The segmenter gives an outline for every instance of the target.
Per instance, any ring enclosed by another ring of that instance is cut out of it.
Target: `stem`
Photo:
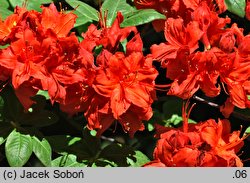
[[[103,136],[99,137],[104,140],[106,140],[110,142],[118,142],[113,138]]]
[[[208,105],[214,107],[218,109],[220,108],[220,105],[217,104],[209,101],[207,101],[204,99],[195,95],[191,98],[193,98],[195,100]],[[231,114],[231,116],[232,116],[243,121],[245,121],[250,122],[250,116],[247,116],[235,111],[234,110]]]
[[[195,95],[193,95],[192,99],[196,100],[197,101],[205,104],[215,108],[220,109],[220,105],[217,104],[206,100],[202,98]],[[248,122],[249,124],[250,120],[250,116],[247,116],[238,112],[234,111],[231,114],[231,116],[241,120],[243,122]],[[168,98],[167,96],[162,96],[164,97],[160,97],[156,100],[159,102],[163,102],[169,99]]]
[[[189,104],[189,101],[185,102],[187,103],[183,103],[182,110],[183,125],[183,132],[186,133],[188,132],[188,119],[187,112],[187,108]]]

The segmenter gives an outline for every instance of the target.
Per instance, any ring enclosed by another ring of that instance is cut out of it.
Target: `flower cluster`
[[[226,120],[218,120],[218,123],[212,119],[197,124],[193,124],[188,126],[188,116],[183,110],[183,129],[170,129],[163,127],[158,127],[160,139],[158,141],[156,147],[154,151],[154,160],[143,166],[148,167],[154,166],[163,167],[231,167],[235,167],[233,166],[242,167],[243,164],[239,157],[236,155],[244,144],[244,138],[239,138],[240,131],[235,131],[231,133],[230,121]]]
[[[100,20],[101,28],[99,29],[94,25],[90,25],[86,33],[82,34],[84,40],[80,43],[75,33],[69,32],[73,27],[77,17],[73,12],[67,14],[58,11],[53,3],[48,7],[42,7],[42,13],[33,10],[28,11],[24,8],[17,7],[14,14],[9,16],[4,22],[0,21],[0,44],[4,45],[9,43],[8,47],[0,51],[0,69],[2,73],[0,79],[4,82],[10,81],[18,98],[26,110],[35,102],[30,98],[36,94],[40,90],[48,91],[52,105],[55,102],[59,103],[62,111],[72,115],[79,112],[83,112],[88,121],[88,127],[91,129],[97,129],[99,135],[104,131],[116,120],[121,123],[125,131],[129,132],[131,136],[138,130],[142,130],[144,127],[142,121],[149,120],[152,115],[151,104],[155,98],[154,81],[158,73],[156,69],[152,66],[152,58],[145,58],[142,52],[142,41],[135,27],[120,28],[120,24],[123,20],[123,16],[119,12],[116,19],[111,27],[107,27],[104,20]],[[130,34],[134,37],[126,43],[126,53],[119,51],[122,41],[127,39]],[[96,57],[95,53],[98,48],[102,50]]]
[[[144,56],[143,51],[143,44],[140,34],[134,26],[123,28],[119,25],[123,22],[123,16],[119,11],[111,26],[106,25],[106,14],[99,13],[99,26],[93,24],[89,25],[86,32],[81,33],[83,40],[79,42],[79,38],[72,30],[77,18],[73,11],[68,13],[57,10],[54,3],[47,7],[41,6],[42,13],[33,10],[29,11],[23,7],[16,7],[15,12],[4,21],[0,20],[0,45],[5,46],[0,51],[0,81],[4,84],[11,84],[18,98],[26,111],[36,102],[31,99],[41,90],[47,91],[50,98],[51,104],[58,103],[62,111],[70,115],[81,113],[86,117],[89,129],[96,129],[98,137],[114,123],[119,122],[125,131],[132,137],[137,130],[144,130],[143,121],[148,121],[153,115],[151,104],[156,100],[155,88],[161,88],[167,85],[154,85],[158,73],[152,64],[154,60],[160,62],[162,67],[167,69],[166,77],[172,80],[167,94],[189,99],[200,89],[207,97],[217,97],[223,89],[228,97],[225,104],[221,109],[225,117],[229,116],[235,106],[242,108],[250,108],[250,45],[250,35],[245,36],[242,29],[235,24],[231,24],[230,18],[218,16],[227,10],[224,0],[134,0],[135,5],[138,9],[153,8],[167,16],[166,20],[157,20],[152,23],[156,31],[164,31],[166,42],[151,47],[151,54]],[[189,102],[182,109],[183,117],[183,128],[169,128],[157,126],[159,140],[154,151],[154,160],[144,166],[244,166],[237,154],[243,145],[244,137],[240,138],[240,131],[231,132],[230,122],[225,119],[216,121],[212,119],[192,125],[188,124],[189,113],[186,114]],[[246,12],[246,18],[250,19],[249,10],[250,4],[247,0]]]
[[[223,12],[227,9],[223,0],[212,1],[208,0],[190,0],[166,1],[162,0],[161,2],[169,6],[160,6],[165,8],[161,12],[167,12],[168,17],[165,23],[164,32],[165,38],[167,42],[159,45],[153,45],[151,48],[153,59],[160,61],[162,66],[167,69],[166,76],[173,81],[168,94],[178,96],[184,99],[192,97],[195,92],[200,89],[204,92],[206,96],[213,97],[218,96],[223,88],[228,97],[226,107],[222,110],[227,117],[234,107],[231,106],[236,106],[240,108],[246,108],[250,107],[248,96],[250,93],[249,86],[250,69],[249,55],[250,51],[249,46],[250,35],[243,36],[243,29],[237,27],[237,24],[233,24],[230,28],[229,24],[231,20],[228,17],[224,18],[219,17],[219,13]],[[148,6],[152,3],[152,9],[155,1],[142,1],[138,0],[136,4]],[[184,11],[186,15],[182,15]]]
[[[166,77],[173,81],[167,94],[177,96],[183,99],[190,99],[199,88],[207,97],[217,97],[223,88],[228,97],[225,106],[221,106],[221,111],[227,118],[233,110],[234,106],[241,108],[250,108],[250,102],[248,98],[250,85],[250,62],[249,35],[244,36],[243,29],[239,28],[236,23],[230,26],[231,20],[227,17],[223,18],[218,15],[226,11],[226,6],[223,0],[179,0],[175,1],[163,0],[135,0],[136,7],[140,9],[148,8],[152,8],[166,15],[167,20],[156,21],[152,23],[157,32],[163,30],[166,42],[158,45],[154,44],[151,48],[151,57],[155,60],[161,62],[161,66],[166,69]],[[157,126],[159,139],[154,152],[154,160],[144,166],[244,166],[237,154],[243,145],[243,138],[240,138],[240,131],[231,133],[230,122],[227,120],[218,120],[218,123],[213,119],[193,125],[188,125],[187,119],[189,115],[183,109],[183,129],[166,128]]]
[[[180,17],[186,21],[184,22],[188,22],[193,19],[192,18],[192,12],[196,10],[200,5],[201,2],[204,1],[211,9],[215,9],[216,6],[216,12],[221,13],[225,12],[226,10],[226,6],[224,2],[224,0],[215,0],[216,5],[214,4],[214,0],[135,0],[134,2],[137,8],[140,9],[144,9],[151,8],[156,10],[163,14],[167,17],[177,18]],[[164,30],[164,20],[157,20],[153,22],[153,25],[156,31],[160,31]]]

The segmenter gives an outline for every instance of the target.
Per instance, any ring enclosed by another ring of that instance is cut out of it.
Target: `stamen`
[[[0,92],[2,92],[2,91],[7,85],[8,84],[10,83],[10,80],[7,80],[5,84],[4,82],[3,85],[1,82],[2,87],[1,85]]]
[[[62,3],[60,1],[59,3],[60,9],[60,13],[63,13]]]
[[[138,0],[136,3],[140,5],[146,6],[150,6],[155,5],[153,4],[156,3],[151,0],[151,2],[147,2],[150,0]]]
[[[197,103],[192,104],[189,110],[188,111],[188,107],[190,103],[189,98],[186,103],[183,104],[182,109],[183,126],[183,132],[186,133],[188,132],[188,120],[191,112],[193,108],[196,104]]]
[[[117,120],[115,120],[114,124],[115,122],[115,127],[113,131],[114,134],[117,128]]]
[[[225,86],[225,84],[224,83],[220,83],[222,84],[222,87],[224,91],[228,96],[229,94],[226,89]]]
[[[154,89],[158,91],[167,92],[168,92],[171,86],[171,84],[168,84],[164,85],[155,85]]]
[[[243,137],[238,141],[234,142],[232,142],[228,144],[227,145],[220,148],[218,149],[222,150],[226,150],[234,147],[238,145],[242,142],[248,137],[250,136],[250,134],[247,135]]]
[[[27,8],[28,0],[25,0],[22,4],[23,9],[24,8]]]
[[[244,160],[240,160],[243,162],[245,162],[250,161],[250,158],[248,158]]]
[[[156,84],[155,87],[160,88],[164,88],[171,87],[171,84],[164,84],[166,85],[160,84],[161,85]]]

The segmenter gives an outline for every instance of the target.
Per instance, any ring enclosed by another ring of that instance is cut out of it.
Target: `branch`
[[[193,99],[199,102],[210,106],[215,108],[220,109],[220,105],[217,104],[206,100],[207,99],[204,99],[195,95],[193,95],[192,99]],[[248,122],[249,124],[250,120],[250,116],[245,115],[241,113],[234,111],[233,111],[230,116],[234,117],[241,120],[243,122]],[[162,96],[164,97],[159,97],[157,101],[162,102],[168,100],[168,97],[166,96]]]
[[[217,104],[209,101],[207,101],[204,99],[195,95],[192,97],[195,101],[196,100],[200,102],[216,108],[219,109],[220,107],[221,106]],[[238,112],[234,111],[231,113],[231,116],[241,120],[244,121],[250,122],[250,116],[247,116]]]

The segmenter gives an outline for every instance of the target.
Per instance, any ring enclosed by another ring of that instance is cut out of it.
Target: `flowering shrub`
[[[241,27],[239,20],[243,20],[249,24],[249,2],[244,0],[179,0],[175,1],[155,0],[114,1],[110,0],[89,2],[74,0],[67,0],[63,3],[59,1],[45,0],[40,2],[5,0],[0,10],[0,78],[1,82],[0,105],[0,137],[1,155],[0,162],[5,166],[139,166],[147,167],[152,166],[247,166],[249,155],[248,145],[250,96],[250,65],[249,27]]]

